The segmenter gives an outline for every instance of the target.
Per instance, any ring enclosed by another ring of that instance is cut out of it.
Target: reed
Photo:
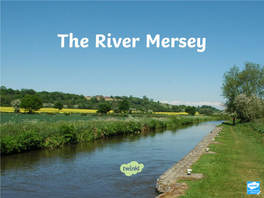
[[[96,139],[110,137],[108,136],[120,135],[129,133],[133,133],[137,134],[143,131],[152,130],[160,128],[166,128],[175,127],[183,125],[187,125],[199,122],[215,120],[217,118],[209,117],[179,117],[174,116],[166,117],[135,117],[129,116],[121,120],[121,119],[112,117],[106,118],[99,118],[92,120],[86,120],[49,122],[34,120],[26,120],[23,122],[18,123],[10,121],[1,125],[1,155],[16,153],[45,148],[54,148],[65,144],[69,144],[88,141],[92,141]]]

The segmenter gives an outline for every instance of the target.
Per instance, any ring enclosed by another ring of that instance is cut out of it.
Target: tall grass
[[[167,128],[195,123],[205,121],[216,120],[216,118],[208,117],[167,117],[163,118],[133,117],[129,117],[122,120],[113,118],[103,119],[99,118],[95,120],[89,120],[85,121],[81,120],[77,121],[61,121],[52,123],[42,122],[36,120],[26,121],[22,123],[9,122],[1,125],[1,155],[15,153],[44,148],[52,148],[67,144],[88,141],[92,141],[96,139],[103,138],[115,135],[119,135],[129,133],[138,133],[152,129]]]

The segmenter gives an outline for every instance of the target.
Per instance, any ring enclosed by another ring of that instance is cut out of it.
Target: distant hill
[[[111,109],[118,112],[118,106],[121,100],[128,99],[130,109],[134,111],[149,112],[184,112],[187,105],[174,105],[166,104],[158,102],[154,102],[154,100],[144,96],[141,98],[130,96],[129,97],[125,96],[105,96],[101,95],[93,96],[86,96],[74,94],[58,92],[46,92],[48,91],[37,92],[32,89],[28,89],[14,90],[10,88],[6,88],[5,86],[1,86],[1,93],[0,97],[1,101],[1,106],[11,106],[11,102],[16,99],[22,99],[26,94],[33,95],[37,95],[42,99],[43,103],[43,107],[53,107],[56,102],[59,102],[63,104],[63,108],[89,109],[98,109],[99,103],[108,103],[111,105]],[[213,107],[205,105],[196,109],[201,114],[210,114],[219,112],[221,111]]]
[[[196,111],[200,113],[199,114],[211,115],[212,114],[221,112],[220,110],[214,107],[206,105],[204,105],[202,106],[197,108]]]

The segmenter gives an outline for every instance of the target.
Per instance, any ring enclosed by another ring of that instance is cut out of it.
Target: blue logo
[[[260,182],[256,181],[248,181],[247,184],[247,194],[260,194]]]

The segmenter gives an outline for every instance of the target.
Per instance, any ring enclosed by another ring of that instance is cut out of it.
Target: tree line
[[[6,88],[5,86],[1,86],[1,106],[13,106],[20,105],[20,101],[28,95],[32,95],[36,96],[40,98],[42,102],[42,107],[51,107],[59,109],[65,108],[88,109],[95,109],[99,110],[99,113],[104,113],[112,110],[117,113],[135,111],[143,113],[162,112],[187,112],[193,115],[197,111],[202,114],[209,115],[220,111],[213,107],[204,105],[200,107],[195,107],[183,105],[175,105],[165,104],[160,102],[156,102],[152,99],[148,98],[147,96],[143,96],[142,98],[130,96],[111,96],[111,100],[106,101],[104,97],[92,97],[88,100],[85,96],[81,95],[73,94],[58,92],[46,92],[48,91],[37,92],[32,89],[27,89],[15,90],[11,88]]]

